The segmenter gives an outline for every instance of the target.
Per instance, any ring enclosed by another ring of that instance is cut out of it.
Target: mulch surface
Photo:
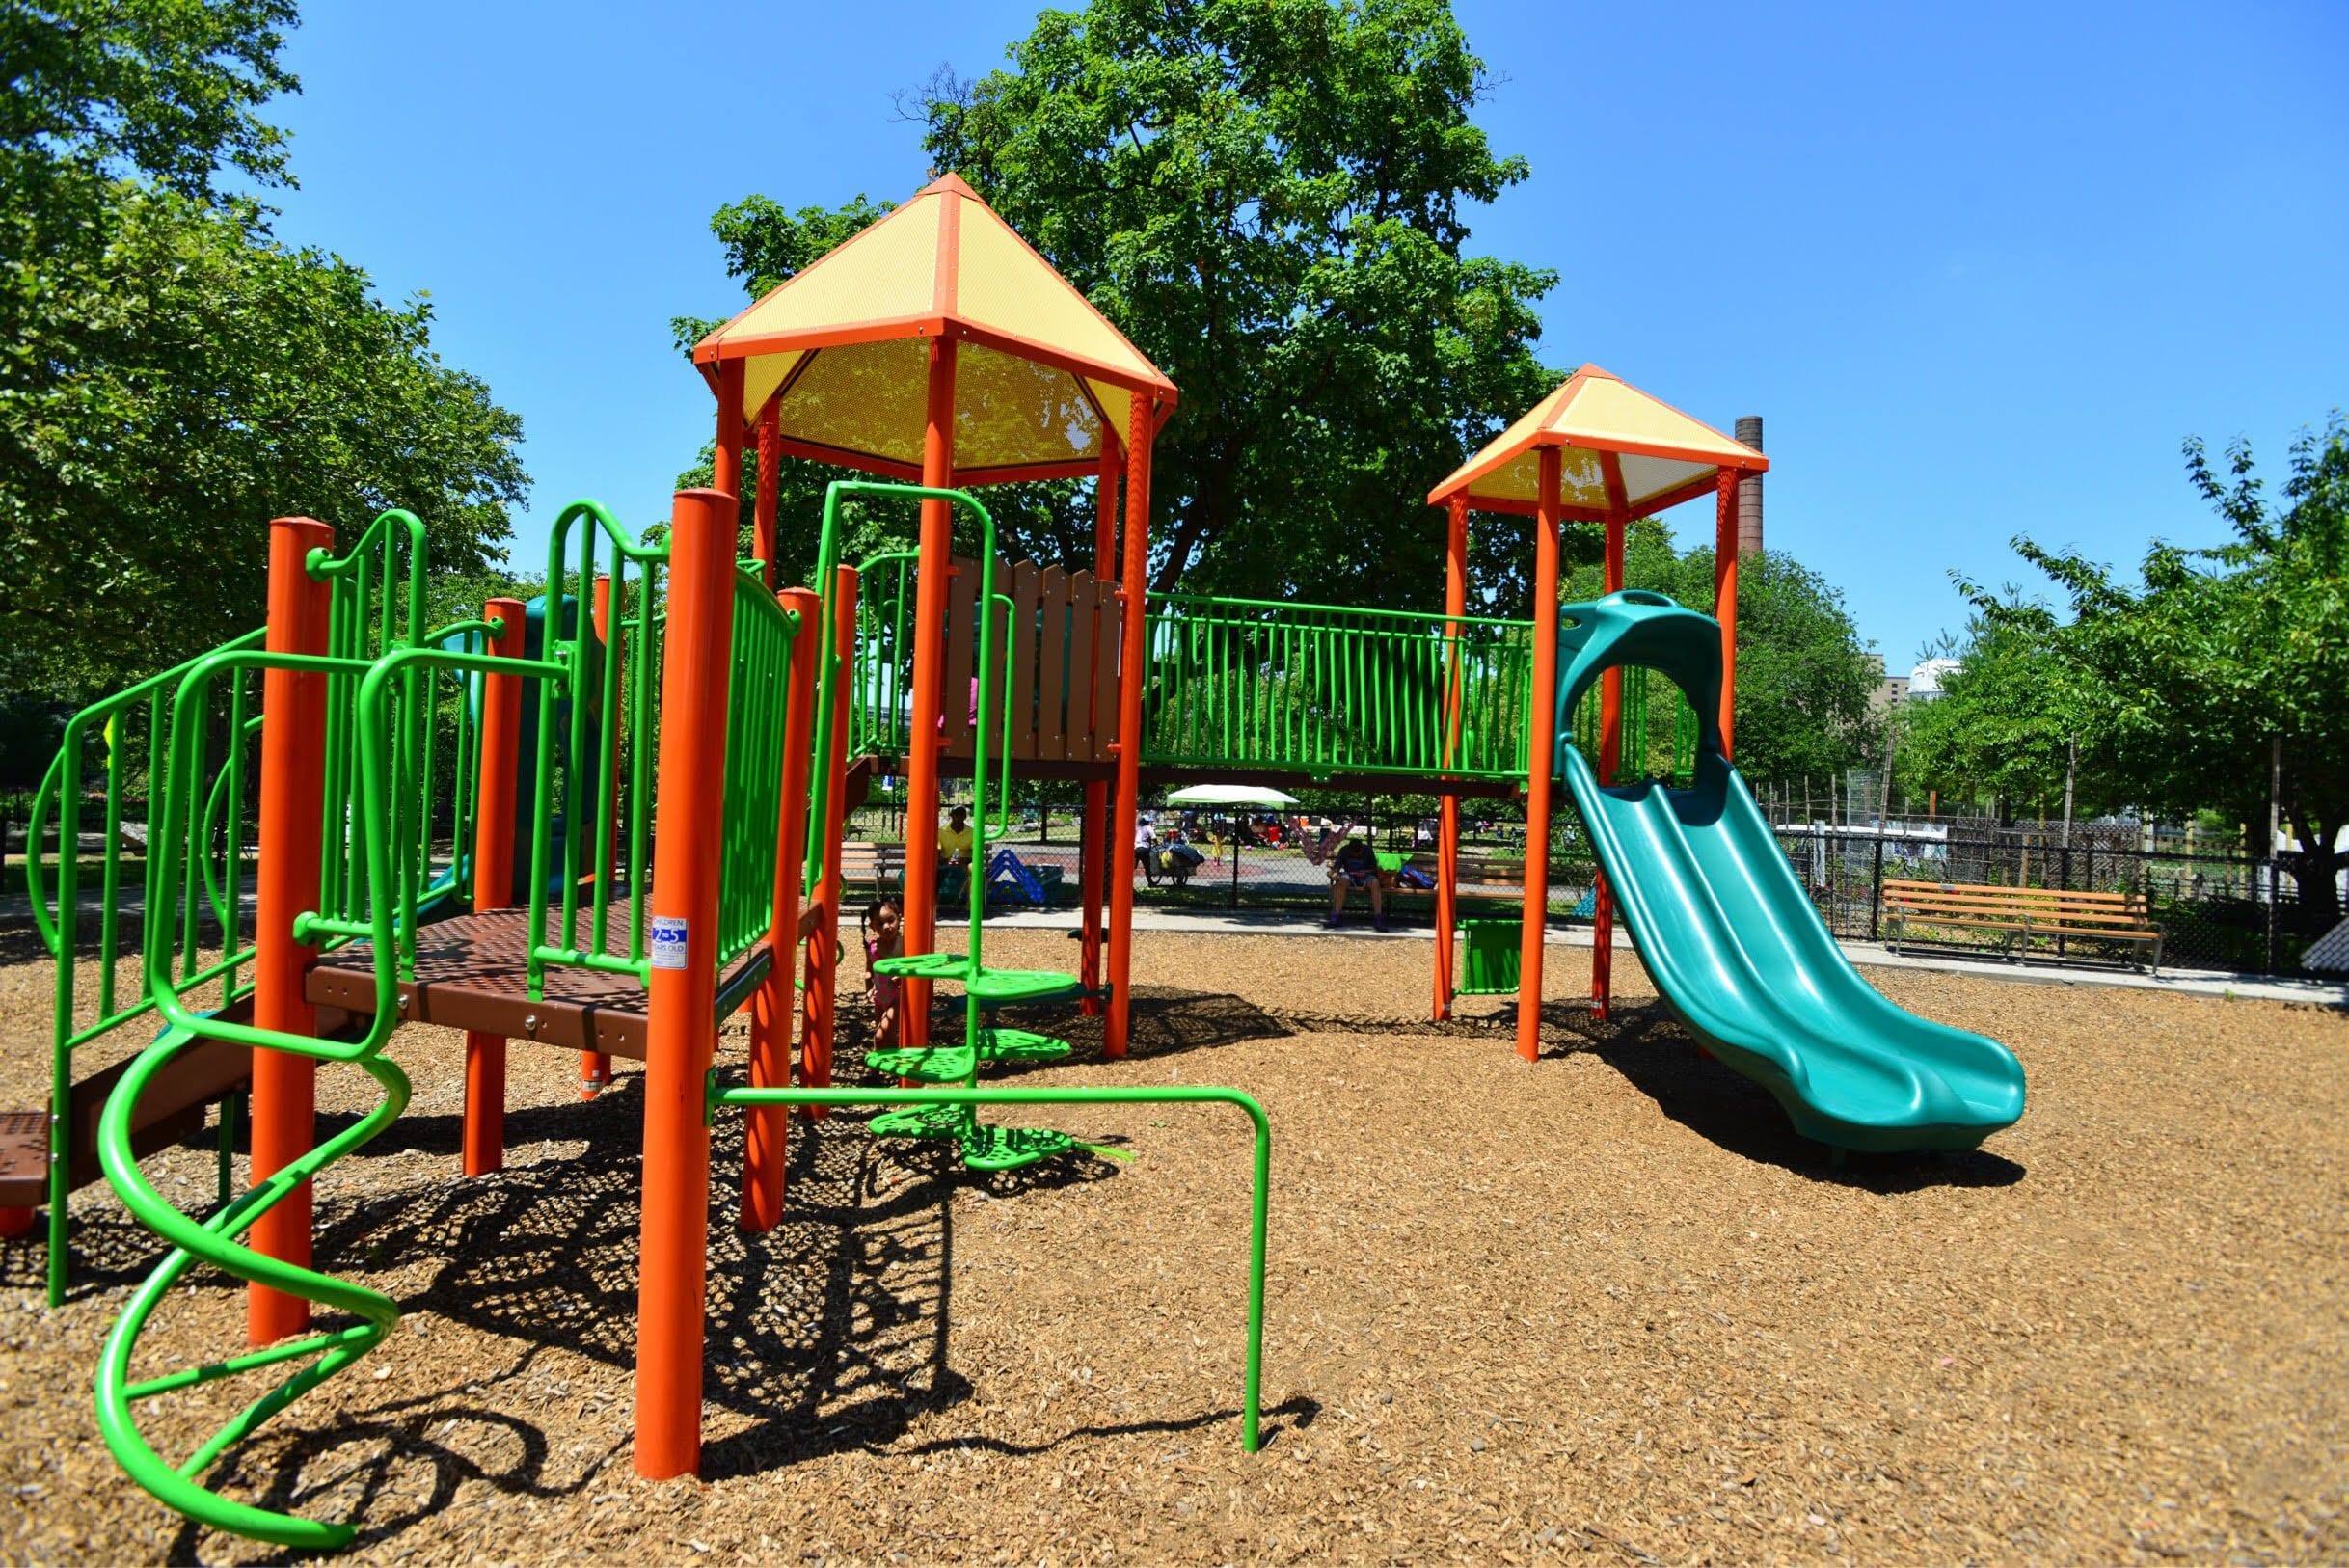
[[[1584,1009],[1582,954],[1553,948],[1542,1063],[1514,1057],[1507,1005],[1471,1001],[1469,1020],[1428,1025],[1425,944],[1148,933],[1138,944],[1136,1054],[1102,1065],[1091,1020],[1066,1022],[1080,1054],[1053,1082],[1235,1084],[1264,1102],[1276,1131],[1263,1452],[1239,1451],[1248,1178],[1246,1127],[1228,1108],[1088,1107],[1030,1116],[1126,1152],[980,1179],[929,1147],[874,1143],[853,1114],[795,1126],[787,1223],[762,1237],[735,1229],[741,1119],[721,1116],[716,1138],[703,1480],[647,1484],[631,1468],[638,1080],[581,1105],[574,1054],[513,1048],[506,1171],[475,1181],[457,1174],[462,1042],[444,1031],[406,1030],[392,1047],[418,1086],[407,1117],[319,1182],[319,1258],[403,1303],[395,1337],[230,1453],[214,1483],[230,1494],[360,1527],[353,1561],[1253,1562],[2345,1562],[2349,1542],[2349,1017],[2311,1009],[1881,971],[1871,976],[1903,1007],[2008,1041],[2032,1074],[2025,1121],[1967,1157],[1856,1157],[1837,1172],[1761,1092],[1695,1052],[1625,956],[1611,1023]],[[98,1343],[156,1248],[100,1186],[76,1201],[77,1291],[61,1312],[44,1309],[31,1237],[0,1251],[0,1555],[14,1561],[259,1560],[274,1551],[188,1527],[124,1479],[97,1439],[88,1388]],[[20,933],[1,937],[0,1105],[37,1105],[45,1087],[48,977]],[[242,1348],[242,1289],[200,1274],[158,1312],[140,1352],[148,1371]],[[145,1430],[166,1454],[184,1453],[242,1401],[218,1384],[143,1405]],[[214,1154],[203,1139],[149,1162],[166,1193],[208,1203]],[[990,935],[991,960],[1066,969],[1076,948],[1051,931]],[[327,1126],[371,1104],[371,1080],[329,1068],[319,1091]]]

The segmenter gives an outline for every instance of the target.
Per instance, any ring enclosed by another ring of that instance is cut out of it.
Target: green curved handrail
[[[1242,1442],[1245,1452],[1258,1452],[1264,1287],[1268,1226],[1271,1138],[1269,1120],[1261,1105],[1245,1092],[1222,1086],[1170,1085],[1100,1087],[1048,1086],[879,1088],[720,1088],[715,1070],[708,1079],[707,1105],[795,1106],[947,1105],[968,1109],[983,1105],[1040,1104],[1228,1103],[1241,1109],[1250,1119],[1255,1134],[1247,1340],[1245,1359]]]
[[[304,1182],[379,1134],[403,1112],[410,1098],[410,1082],[395,1065],[378,1055],[359,1062],[385,1089],[385,1099],[363,1120],[279,1172],[207,1222],[198,1223],[175,1207],[147,1181],[130,1145],[135,1103],[155,1072],[199,1036],[176,1030],[135,1061],[108,1101],[100,1125],[98,1154],[109,1180],[131,1213],[174,1249],[134,1293],[105,1342],[94,1387],[99,1429],[110,1451],[133,1480],[171,1509],[213,1527],[296,1549],[335,1550],[355,1538],[353,1527],[280,1513],[231,1500],[204,1488],[198,1480],[225,1450],[311,1388],[357,1361],[384,1338],[399,1317],[396,1302],[386,1294],[267,1257],[236,1239]],[[201,1259],[235,1276],[357,1316],[358,1324],[137,1382],[128,1375],[135,1345],[151,1313],[190,1266]],[[139,1431],[132,1408],[141,1399],[312,1355],[317,1358],[255,1400],[176,1467],[165,1460]]]
[[[389,697],[408,691],[422,667],[552,674],[554,665],[434,648],[399,647],[376,661],[224,649],[192,663],[175,698],[159,844],[179,843],[201,788],[194,764],[209,685],[225,671],[259,667],[358,678],[354,716],[369,919],[359,923],[308,911],[294,921],[295,935],[363,937],[370,941],[375,1003],[365,1032],[357,1041],[313,1039],[194,1014],[170,985],[171,938],[155,922],[145,954],[158,1010],[171,1025],[162,1040],[136,1059],[107,1101],[99,1128],[99,1159],[109,1181],[133,1215],[171,1246],[162,1262],[138,1288],[107,1338],[93,1389],[101,1436],[130,1477],[167,1505],[202,1524],[288,1547],[329,1551],[353,1539],[353,1527],[258,1508],[207,1491],[198,1480],[230,1446],[380,1342],[398,1316],[396,1302],[381,1292],[257,1253],[238,1240],[261,1217],[320,1172],[381,1133],[405,1109],[411,1092],[406,1075],[379,1054],[399,1017],[394,1000],[403,936],[413,940],[413,925],[402,925],[392,863],[405,794],[386,756],[413,742],[407,732],[430,716],[409,701],[397,732],[385,718]],[[209,1221],[198,1222],[162,1198],[141,1171],[132,1142],[138,1101],[153,1078],[177,1053],[202,1039],[225,1040],[363,1068],[382,1085],[385,1098],[364,1119],[262,1181]],[[239,1278],[359,1318],[352,1326],[141,1381],[129,1377],[139,1337],[173,1285],[199,1260]],[[306,1358],[309,1363],[252,1402],[176,1467],[164,1460],[139,1430],[133,1408],[143,1398]],[[152,890],[161,907],[174,905],[179,856],[160,855]]]

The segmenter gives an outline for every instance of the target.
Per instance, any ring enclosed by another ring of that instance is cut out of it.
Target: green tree
[[[2307,431],[2293,444],[2280,500],[2269,498],[2245,441],[2228,446],[2222,475],[2199,437],[2184,443],[2188,479],[2228,525],[2232,537],[2215,547],[2192,549],[2156,541],[2141,564],[2141,586],[2120,582],[2107,566],[2018,537],[2014,548],[2057,581],[2069,601],[2070,620],[2057,629],[2044,608],[2009,606],[1972,590],[1985,616],[2007,624],[2049,628],[2089,702],[2088,715],[2127,796],[2150,809],[2179,817],[2207,807],[2245,825],[2266,821],[2273,749],[2281,751],[2280,809],[2296,841],[2301,907],[2317,928],[2338,918],[2339,836],[2349,822],[2349,724],[2342,723],[2342,694],[2349,689],[2349,429],[2336,412],[2322,432]]]
[[[1880,731],[1870,708],[1879,676],[1845,608],[1842,596],[1822,575],[1782,553],[1765,551],[1742,557],[1739,568],[1736,763],[1755,787],[1799,787],[1806,778],[1823,792],[1849,769],[1869,766],[1880,757]],[[1666,593],[1687,606],[1711,614],[1714,596],[1714,553],[1709,544],[1680,553],[1660,520],[1644,519],[1630,524],[1625,538],[1625,585]],[[1602,530],[1589,526],[1571,529],[1565,546],[1572,563],[1562,574],[1562,591],[1569,602],[1599,597],[1604,587]]]
[[[2095,713],[2098,694],[2067,658],[2052,617],[2034,613],[2011,593],[1998,619],[1976,613],[1962,637],[1946,648],[1960,665],[1942,679],[1937,699],[1908,703],[1897,713],[1896,773],[1905,794],[1920,798],[1935,791],[1948,799],[2002,802],[2010,811],[2055,812],[2062,801],[2068,777],[2073,783],[2075,815],[2092,815],[2127,802],[2117,790]]]
[[[1544,394],[1558,377],[1535,359],[1536,302],[1556,281],[1550,272],[1467,254],[1466,204],[1490,200],[1526,176],[1523,158],[1497,156],[1470,116],[1490,83],[1443,0],[1097,0],[1081,11],[1045,13],[1002,68],[967,85],[943,74],[909,98],[933,167],[958,171],[1182,389],[1182,403],[1154,448],[1152,586],[1373,605],[1426,604],[1441,580],[1442,522],[1422,497],[1471,447]],[[717,215],[731,268],[756,290],[785,277],[882,210],[861,199],[835,212],[751,199]],[[1092,528],[1090,486],[1069,484],[1004,495],[1006,530],[1025,551],[1057,558],[1086,551]],[[1475,578],[1502,609],[1523,609],[1529,553],[1522,527],[1479,527]]]
[[[262,206],[214,189],[224,169],[262,187],[288,182],[279,133],[257,117],[264,100],[296,85],[276,60],[293,7],[279,0],[68,0],[4,9],[0,38],[12,79],[0,124],[0,689],[75,701],[250,629],[263,617],[266,519],[306,512],[351,531],[387,505],[408,505],[429,523],[437,564],[456,573],[480,570],[507,536],[506,507],[524,494],[519,423],[476,379],[444,365],[431,350],[427,302],[390,306],[374,296],[365,274],[335,256],[273,243]]]

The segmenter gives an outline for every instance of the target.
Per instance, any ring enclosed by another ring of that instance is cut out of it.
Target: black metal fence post
[[[2273,975],[2278,969],[2278,910],[2280,896],[2280,865],[2270,845],[2270,852],[2264,863],[2266,895],[2264,918],[2264,973]]]
[[[1884,851],[1884,834],[1880,825],[1874,843],[1871,909],[1869,932],[1869,940],[1874,943],[1879,939]]]

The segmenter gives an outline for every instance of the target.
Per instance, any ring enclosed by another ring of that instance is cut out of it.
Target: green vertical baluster
[[[121,744],[126,708],[118,708],[111,719],[118,739],[108,750],[105,800],[99,954],[99,1016],[110,1016],[115,1010],[115,1003],[121,872],[122,786]],[[156,852],[153,838],[154,798],[161,778],[150,767],[148,788],[148,855],[150,860]],[[60,840],[61,856],[78,860],[78,841]],[[65,947],[66,961],[72,962],[73,949],[69,942]],[[61,934],[67,931],[65,912],[61,909],[59,927]],[[38,849],[28,844],[28,855]]]
[[[230,743],[227,760],[228,779],[228,807],[224,828],[224,882],[227,892],[222,917],[224,952],[234,953],[242,946],[241,879],[244,806],[244,762],[249,741],[246,716],[248,675],[241,669],[230,678]],[[241,965],[232,965],[223,976],[223,1001],[234,1001],[239,994]]]

